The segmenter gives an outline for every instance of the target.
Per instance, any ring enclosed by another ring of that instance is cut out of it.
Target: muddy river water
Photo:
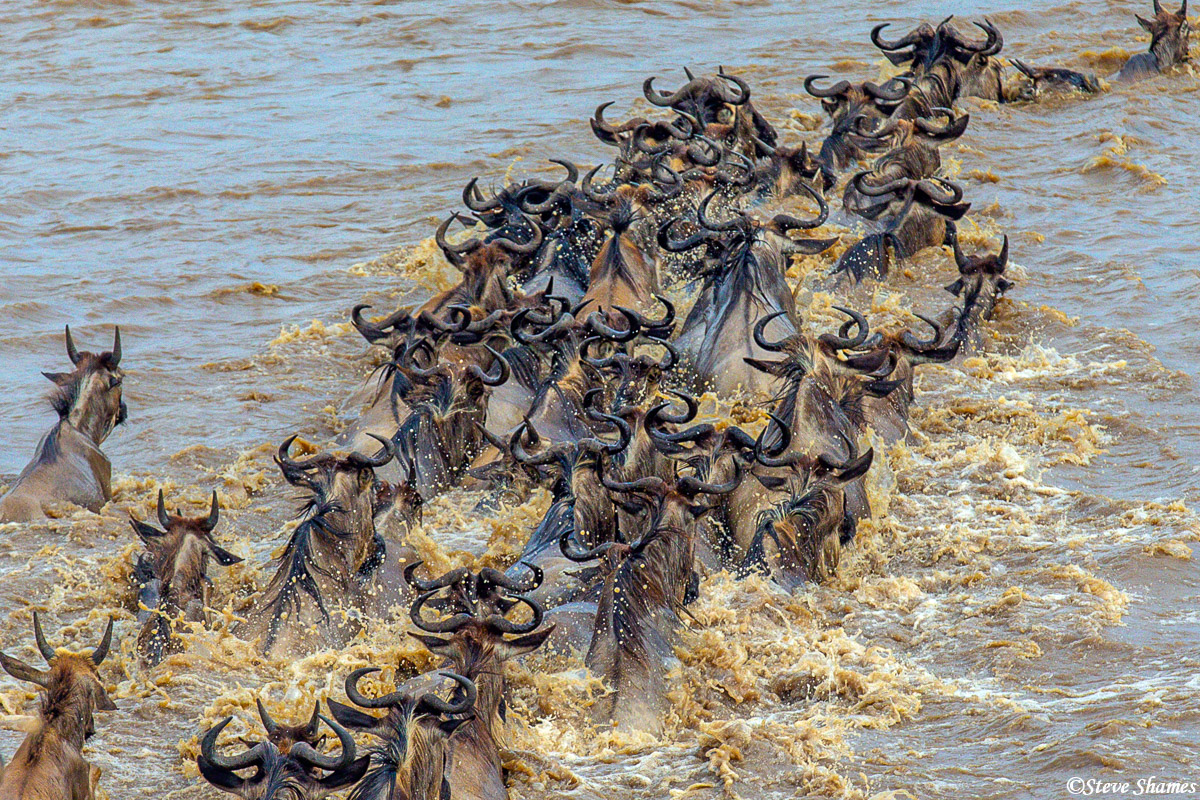
[[[151,516],[158,487],[194,514],[214,487],[228,506],[217,538],[247,561],[216,576],[215,604],[231,620],[270,575],[269,556],[285,540],[297,503],[269,457],[289,433],[327,444],[356,410],[344,402],[374,364],[346,316],[357,301],[389,309],[453,278],[427,241],[470,177],[546,172],[548,156],[591,164],[612,155],[587,130],[592,109],[610,99],[616,115],[638,107],[643,78],[725,65],[751,82],[756,102],[789,141],[819,141],[820,106],[800,86],[810,72],[873,78],[890,69],[866,36],[875,22],[989,16],[1005,35],[1005,55],[1110,75],[1148,40],[1133,18],[1143,3],[904,0],[893,4],[562,0],[519,2],[179,2],[51,0],[0,4],[0,265],[0,485],[14,479],[53,420],[40,371],[64,369],[63,324],[94,349],[122,326],[129,421],[108,440],[117,494],[100,515],[81,512],[39,525],[0,525],[0,645],[32,660],[31,602],[68,644],[91,644],[112,612],[122,643],[102,672],[121,710],[102,715],[87,750],[108,798],[217,798],[195,773],[196,731],[229,712],[249,721],[259,692],[277,716],[300,717],[314,696],[341,696],[343,675],[367,663],[427,663],[401,615],[346,649],[298,659],[264,659],[219,626],[152,671],[138,666],[128,577],[138,548],[125,513]],[[593,691],[578,660],[533,657],[512,669],[510,788],[514,798],[800,797],[1043,798],[1067,796],[1070,779],[1200,781],[1200,538],[1196,380],[1200,353],[1199,78],[1187,68],[1132,86],[1114,84],[1097,96],[1009,106],[970,100],[971,128],[942,154],[973,205],[963,236],[979,248],[1011,236],[1015,285],[974,353],[921,374],[909,442],[886,450],[870,480],[874,509],[834,581],[788,596],[764,581],[709,578],[687,622],[670,679],[672,709],[662,741],[587,726],[580,710]],[[434,504],[421,547],[441,564],[510,560],[548,501],[541,495],[497,518],[461,518],[454,494]],[[929,249],[883,287],[856,289],[855,302],[883,323],[901,307],[942,308],[954,261]],[[0,754],[8,759],[21,740],[19,716],[37,708],[32,688],[3,679]],[[801,289],[821,319],[831,298]]]

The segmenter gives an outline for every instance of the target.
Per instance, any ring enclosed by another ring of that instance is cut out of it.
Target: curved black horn
[[[40,617],[37,611],[33,611],[33,625],[36,645],[39,651],[48,664],[52,663],[51,661],[56,655],[56,650],[48,642],[43,631],[40,621]]]
[[[670,107],[682,100],[689,93],[691,86],[691,81],[681,89],[671,94],[663,94],[654,89],[653,84],[654,79],[653,75],[645,80],[643,86],[643,93],[648,102],[655,106],[664,107]]]
[[[219,735],[232,720],[233,716],[228,716],[214,727],[210,729],[202,736],[200,741],[201,755],[206,761],[223,770],[231,771],[243,769],[253,766],[261,766],[267,747],[266,743],[259,743],[236,756],[226,757],[216,752],[216,741]]]
[[[335,771],[348,768],[355,759],[356,755],[356,747],[353,737],[348,731],[333,720],[320,714],[318,718],[331,728],[338,737],[341,747],[341,753],[334,755],[328,755],[317,752],[312,746],[305,742],[298,742],[290,748],[289,754],[302,764],[329,771]]]
[[[261,699],[262,698],[256,697],[256,704],[258,713],[264,728],[268,735],[273,735],[276,731],[278,727],[277,723],[272,719]]]
[[[842,80],[825,89],[821,89],[815,86],[815,81],[827,78],[830,76],[821,74],[823,75],[811,75],[806,78],[804,82],[804,88],[810,95],[821,99],[830,98],[842,95],[849,90],[851,85],[848,81]]]
[[[506,359],[489,345],[484,344],[484,348],[493,356],[493,367],[497,368],[496,376],[485,372],[476,364],[471,364],[468,368],[468,372],[486,386],[491,387],[497,387],[506,383],[510,376],[510,367]]]
[[[462,714],[471,709],[475,704],[477,697],[477,689],[475,683],[470,679],[449,670],[441,670],[437,673],[445,678],[453,680],[463,688],[463,698],[457,703],[446,702],[431,692],[423,695],[418,703],[418,707],[433,713],[448,715]]]
[[[431,633],[447,633],[455,631],[462,627],[473,619],[472,614],[462,613],[456,614],[449,619],[435,622],[425,620],[421,613],[423,606],[437,593],[438,589],[433,589],[422,594],[416,599],[410,609],[410,618],[417,627]]]
[[[209,532],[214,530],[219,521],[220,515],[220,509],[218,501],[217,491],[213,490],[211,497],[210,512],[207,518],[200,525],[204,531]]]
[[[403,690],[394,691],[376,698],[370,698],[362,694],[358,688],[358,683],[365,675],[382,671],[377,667],[365,667],[353,671],[345,680],[345,690],[348,698],[357,705],[364,708],[385,708],[402,703],[408,696]]]
[[[774,342],[770,342],[765,339],[765,328],[774,319],[787,315],[787,311],[781,310],[772,313],[761,318],[757,321],[753,329],[753,338],[756,344],[763,349],[772,352],[783,352],[785,342],[791,337],[786,337]]]
[[[82,360],[82,356],[77,349],[73,340],[69,325],[65,326],[65,337],[67,353],[72,364],[77,365]]]
[[[114,620],[110,616],[100,643],[91,653],[90,658],[94,665],[99,666],[107,656],[111,646],[113,634]]]
[[[857,326],[857,333],[853,339],[846,338],[845,334],[823,334],[819,337],[819,341],[835,349],[847,350],[856,348],[861,346],[866,342],[869,335],[869,326],[864,316],[860,313],[851,309],[838,306],[834,306],[835,309],[850,317],[853,324]]]
[[[544,615],[543,609],[536,601],[524,594],[516,594],[512,599],[525,604],[530,608],[533,614],[531,620],[525,623],[515,623],[498,614],[489,615],[483,622],[496,633],[521,634],[531,633],[541,625]]]
[[[160,487],[157,498],[157,516],[161,526],[165,529],[170,525],[170,518],[165,506],[164,493]]]
[[[120,329],[117,325],[114,330],[114,341],[109,360],[111,366],[118,366],[122,356],[122,349]]]

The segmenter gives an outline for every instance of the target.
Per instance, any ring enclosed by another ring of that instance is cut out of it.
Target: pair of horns
[[[67,353],[69,358],[74,365],[78,365],[83,359],[83,354],[77,348],[74,342],[69,325],[65,326],[65,338]],[[119,325],[114,329],[114,343],[108,359],[109,363],[113,366],[119,365],[122,353],[121,339]]]

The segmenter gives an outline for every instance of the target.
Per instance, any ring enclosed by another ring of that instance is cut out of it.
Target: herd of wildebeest
[[[353,671],[344,682],[349,705],[330,700],[301,725],[277,724],[258,703],[266,737],[232,755],[217,748],[229,717],[200,736],[199,772],[214,786],[247,798],[318,798],[349,787],[353,799],[507,798],[500,752],[506,713],[504,661],[545,646],[586,652],[586,665],[610,690],[592,708],[598,719],[631,729],[660,732],[666,703],[665,667],[681,610],[697,596],[702,573],[765,574],[787,590],[829,576],[869,508],[864,481],[873,463],[867,430],[886,443],[904,438],[917,367],[951,360],[972,342],[1007,288],[1008,246],[968,256],[959,245],[955,224],[970,210],[961,187],[941,174],[940,146],[964,134],[969,116],[954,109],[960,97],[1029,102],[1049,91],[1097,92],[1093,75],[998,60],[1003,37],[989,21],[975,23],[984,38],[972,38],[946,19],[889,42],[879,24],[870,38],[903,73],[880,84],[810,77],[803,84],[830,116],[831,128],[818,148],[786,144],[752,102],[747,81],[723,70],[666,93],[646,79],[643,96],[660,115],[615,121],[597,108],[591,131],[616,154],[606,173],[560,160],[562,180],[529,179],[485,193],[473,179],[461,193],[472,218],[454,214],[439,226],[434,238],[462,281],[421,304],[372,321],[356,306],[351,321],[367,341],[390,355],[362,389],[363,411],[338,442],[349,452],[293,455],[294,435],[281,444],[275,459],[286,481],[306,493],[308,500],[265,589],[234,632],[274,655],[341,647],[396,606],[408,607],[417,640],[448,665],[385,690],[370,667]],[[106,353],[78,351],[68,328],[65,340],[73,371],[50,374],[59,421],[0,504],[0,520],[27,521],[64,502],[96,510],[111,499],[110,464],[98,447],[124,418],[120,333]],[[872,331],[864,313],[845,307],[840,328],[805,334],[787,273],[793,255],[823,253],[838,240],[806,235],[827,222],[829,198],[840,190],[845,218],[862,220],[871,231],[841,253],[829,287],[887,278],[889,266],[928,247],[950,246],[959,270],[946,309],[922,318],[928,331]],[[6,672],[45,689],[40,718],[2,774],[0,798],[93,798],[99,771],[80,755],[97,711],[115,709],[96,671],[111,646],[112,622],[95,650],[84,656],[51,647],[34,612],[33,628],[46,671],[0,653]],[[145,549],[133,572],[142,626],[137,651],[149,667],[185,645],[181,632],[207,620],[212,567],[241,561],[212,538],[220,517],[216,491],[206,517],[172,515],[159,491],[156,526],[130,516]],[[430,576],[405,537],[435,495],[463,486],[482,491],[477,513],[523,501],[537,486],[549,489],[553,501],[508,571],[460,568]],[[1155,0],[1150,52],[1130,58],[1118,80],[1158,72],[1187,59],[1187,11],[1165,12]],[[701,421],[696,393],[706,391],[769,409],[769,418],[755,436],[726,420]],[[762,210],[790,199],[816,208],[810,217]],[[376,744],[360,753],[354,732],[369,734]],[[668,294],[692,303],[682,321]],[[323,725],[336,735],[338,747],[326,753]],[[452,238],[455,221],[471,231]]]

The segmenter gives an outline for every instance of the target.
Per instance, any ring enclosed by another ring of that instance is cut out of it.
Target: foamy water
[[[232,619],[249,609],[296,507],[269,456],[288,433],[328,443],[353,411],[343,403],[374,363],[345,317],[357,301],[387,309],[453,278],[425,240],[473,174],[498,184],[506,172],[550,171],[548,156],[594,163],[611,154],[589,135],[586,119],[598,103],[615,99],[614,116],[632,108],[644,77],[724,64],[751,81],[756,102],[789,141],[818,141],[819,105],[800,88],[809,72],[876,77],[885,66],[866,36],[872,24],[988,13],[1005,35],[1005,55],[1108,74],[1146,43],[1127,3],[1016,7],[906,2],[881,9],[837,2],[806,9],[776,2],[612,4],[578,1],[530,5],[261,3],[248,7],[58,2],[1,9],[5,190],[0,201],[4,441],[0,475],[15,477],[52,420],[39,371],[63,369],[62,324],[70,323],[82,345],[105,345],[122,325],[130,421],[108,441],[118,494],[99,516],[83,513],[42,526],[0,526],[4,650],[31,658],[30,599],[69,640],[90,645],[114,610],[122,649],[103,668],[121,711],[101,716],[86,755],[103,769],[107,797],[216,797],[194,771],[197,730],[230,712],[249,722],[260,691],[277,719],[306,716],[312,696],[342,698],[341,679],[359,665],[432,664],[398,618],[343,651],[268,661],[222,629],[196,634],[188,651],[147,672],[136,664],[129,570],[138,550],[125,511],[149,517],[157,489],[196,514],[216,487],[226,507],[217,540],[247,561],[216,576],[215,603]],[[903,789],[919,797],[1056,797],[1071,776],[1193,779],[1200,731],[1197,536],[1195,385],[1200,255],[1195,238],[1197,77],[1187,71],[1098,95],[1010,107],[969,101],[971,128],[942,154],[974,205],[963,238],[979,248],[1010,234],[1017,287],[1000,306],[979,350],[947,367],[922,368],[910,443],[889,448],[870,475],[874,509],[834,581],[791,597],[760,581],[707,580],[683,634],[664,740],[622,736],[584,723],[595,687],[575,660],[536,656],[509,671],[513,688],[511,794],[519,798],[868,796]],[[417,545],[433,564],[508,563],[549,501],[540,493],[502,519],[463,519],[456,496],[437,501]],[[946,305],[953,261],[931,249],[877,290],[862,287],[847,298],[877,325]],[[814,290],[829,259],[809,258],[794,273],[812,330],[829,326],[828,297]],[[35,709],[32,688],[7,681],[0,702],[9,715]],[[23,733],[1,731],[0,755],[11,756]]]

